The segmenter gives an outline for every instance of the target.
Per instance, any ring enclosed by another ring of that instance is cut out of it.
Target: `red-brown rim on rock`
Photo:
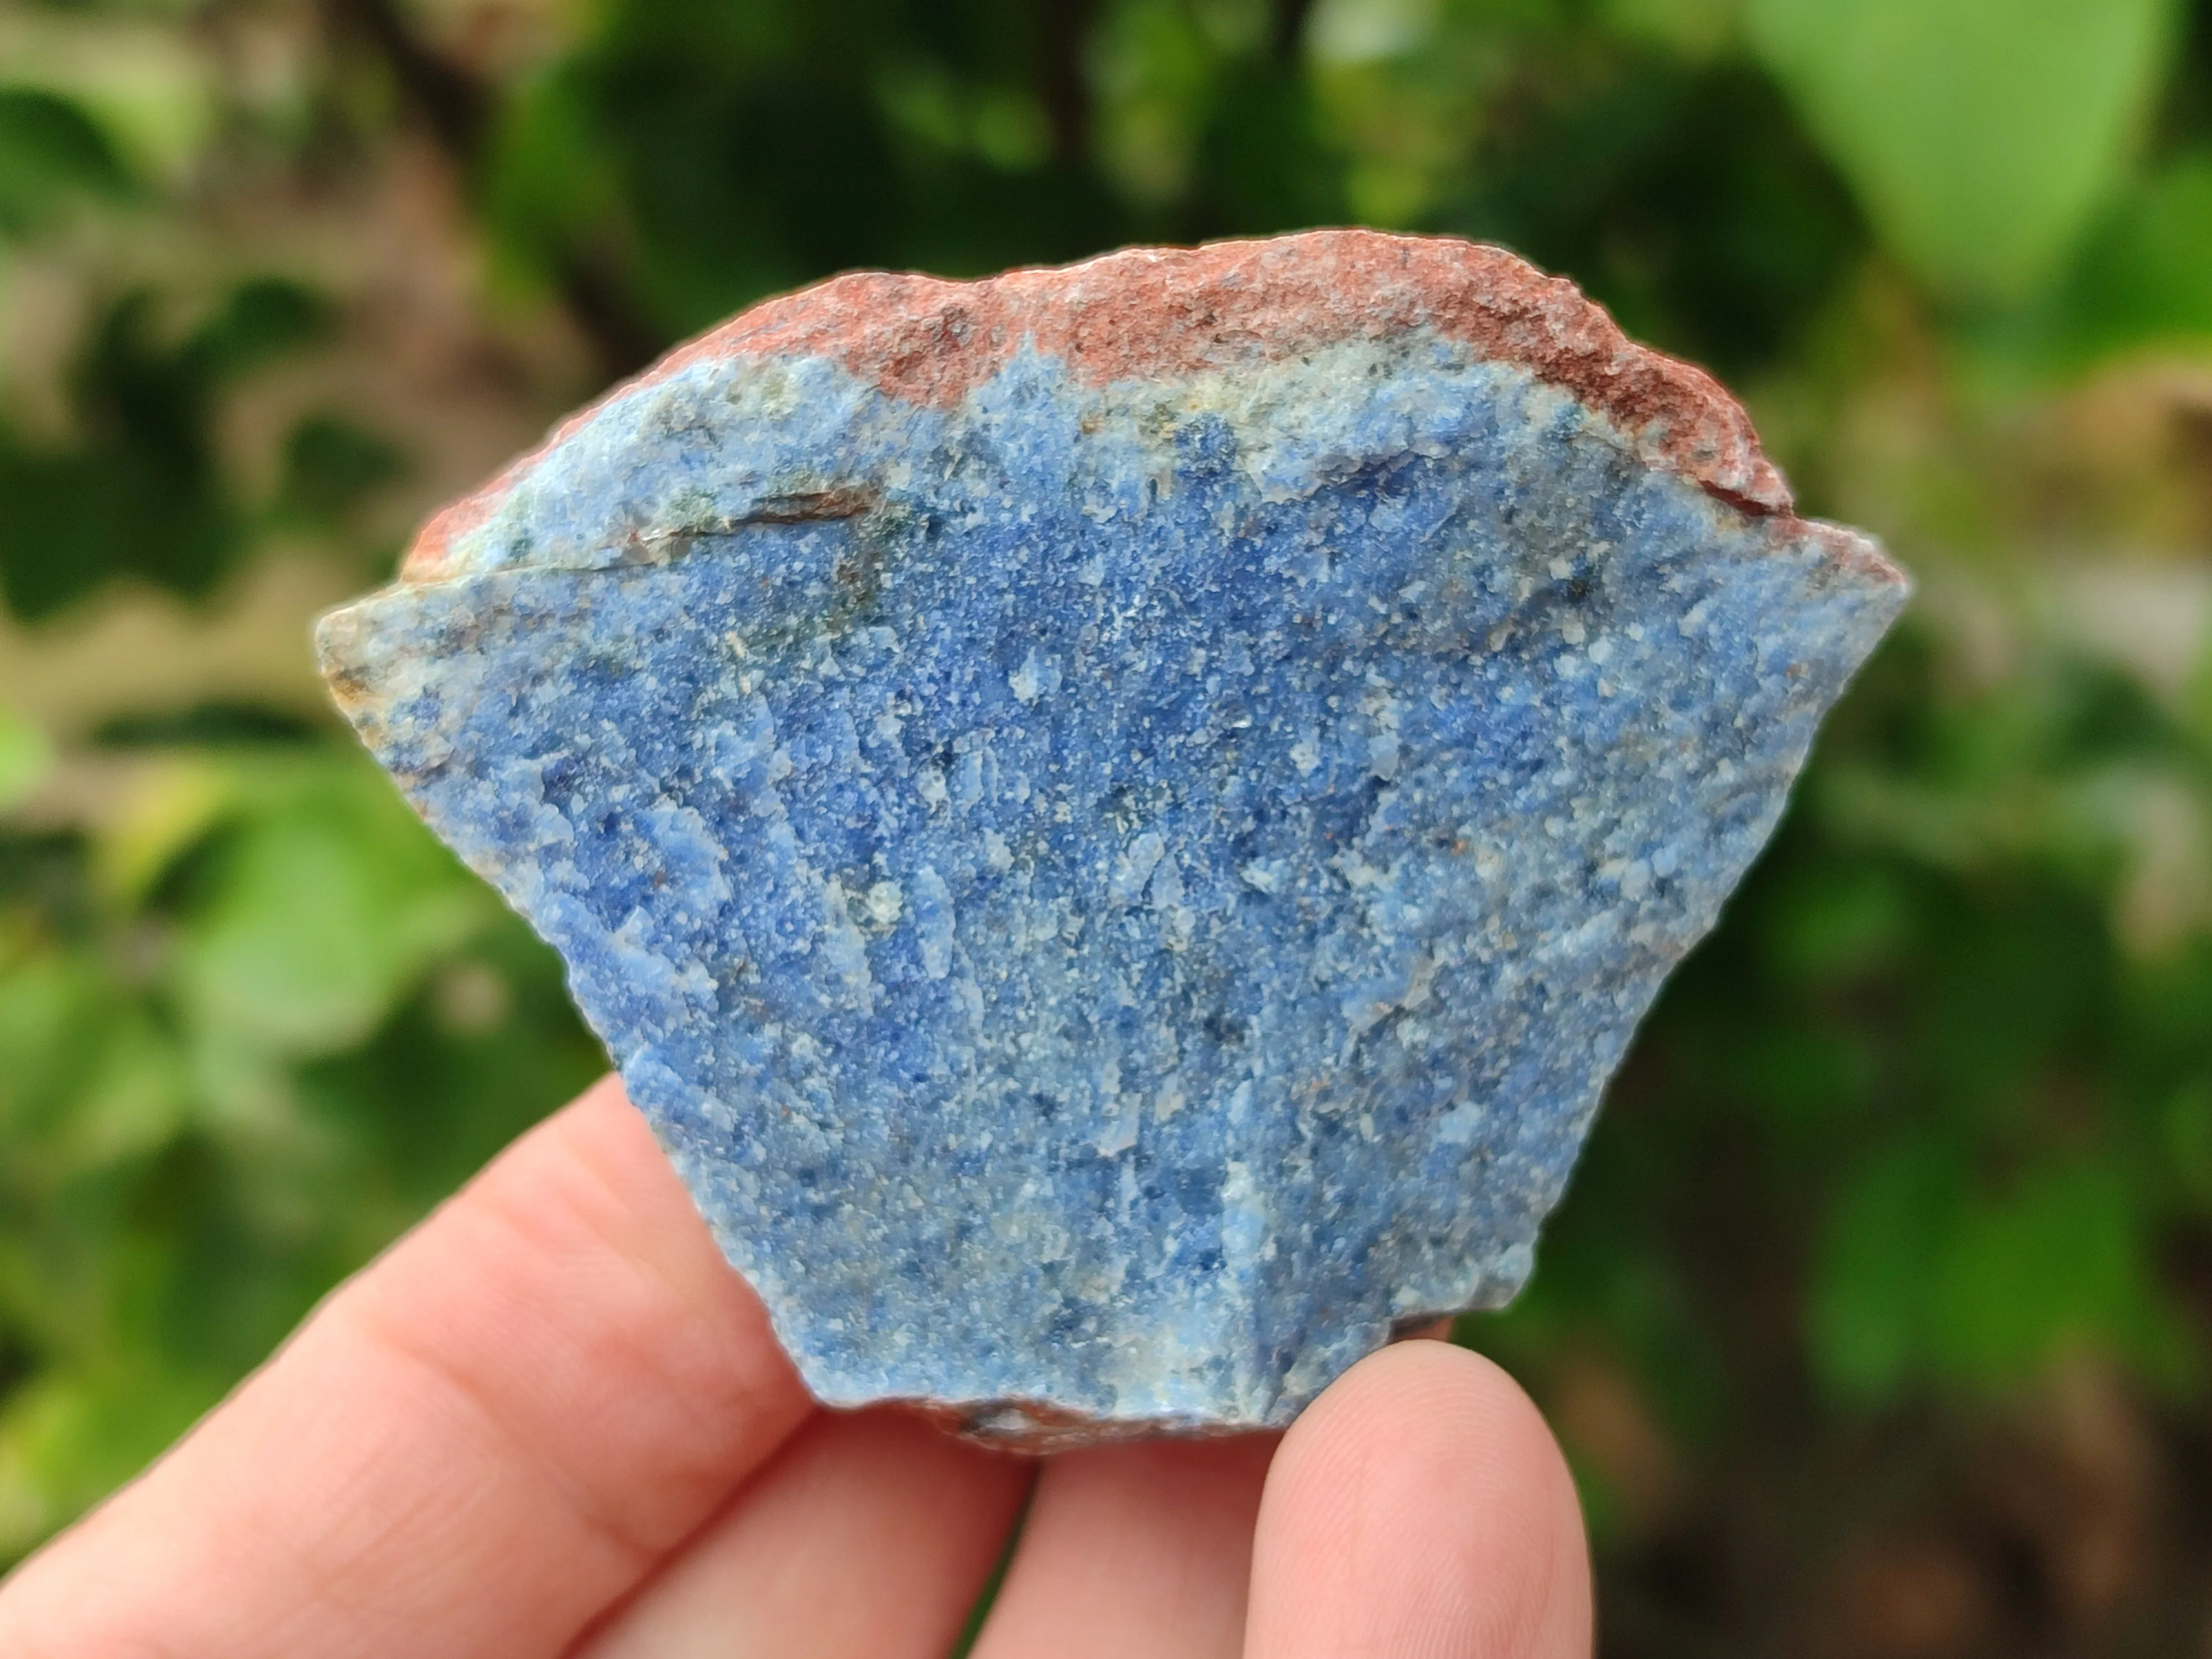
[[[1379,338],[1423,326],[1567,392],[1617,426],[1641,453],[1749,514],[1790,516],[1792,498],[1738,404],[1704,370],[1632,343],[1599,305],[1503,249],[1456,239],[1334,229],[1186,248],[1130,248],[1066,267],[1018,270],[974,283],[875,271],[852,273],[763,302],[670,353],[642,374],[562,422],[543,444],[424,525],[402,570],[407,580],[435,579],[453,539],[482,522],[536,461],[610,400],[704,361],[748,356],[825,357],[898,398],[948,408],[998,371],[1026,340],[1091,384],[1162,378],[1276,362],[1339,341]]]

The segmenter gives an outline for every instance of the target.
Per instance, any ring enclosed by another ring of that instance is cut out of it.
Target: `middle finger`
[[[1233,1659],[1240,1652],[1254,1526],[1265,1474],[1278,1437],[1268,1434],[1207,1441],[1155,1441],[1063,1455],[1046,1465],[1004,1587],[975,1648],[974,1659]]]
[[[570,1659],[697,1659],[732,1654],[772,1656],[774,1659],[942,1659],[999,1553],[1031,1473],[1024,1461],[955,1441],[912,1413],[895,1409],[821,1413],[657,1574],[575,1650]]]

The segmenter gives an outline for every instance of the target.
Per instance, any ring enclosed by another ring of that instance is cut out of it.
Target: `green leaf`
[[[2212,152],[2200,149],[2179,158],[2119,204],[2089,241],[2057,305],[2060,350],[2069,358],[2086,359],[2162,347],[2203,347],[2212,341]]]
[[[1893,1394],[1920,1365],[1929,1306],[1929,1276],[1959,1200],[1960,1174],[1954,1158],[1930,1140],[1916,1139],[1882,1152],[1859,1167],[1844,1182],[1815,1264],[1808,1310],[1808,1337],[1814,1369],[1833,1391],[1846,1397],[1875,1401]]]
[[[1601,13],[1613,30],[1630,40],[1650,43],[1696,62],[1715,58],[1730,44],[1740,25],[1741,0],[1605,0]]]
[[[2103,1160],[2079,1158],[2031,1171],[2001,1195],[1981,1198],[1964,1211],[1930,1288],[1930,1354],[1938,1370],[1969,1382],[1995,1387],[2026,1378],[2070,1347],[2083,1346],[2148,1360],[2153,1370],[2174,1341],[2139,1240],[2137,1197],[2118,1170]]]
[[[391,444],[351,423],[325,414],[303,417],[289,434],[276,510],[282,515],[310,523],[331,523],[339,520],[367,495],[404,472],[404,458]]]
[[[333,308],[322,296],[298,283],[281,277],[258,276],[240,283],[200,325],[185,347],[185,361],[210,380],[236,376],[327,337],[336,325]]]
[[[0,811],[6,811],[27,799],[42,782],[52,762],[52,748],[40,728],[4,708],[0,708]]]
[[[1765,953],[1774,969],[1792,981],[1834,984],[1876,969],[1895,960],[1910,937],[1911,916],[1907,896],[1893,872],[1881,866],[1832,860],[1803,872],[1778,893],[1767,922]]]
[[[2118,182],[2156,85],[2171,21],[2169,0],[1752,0],[1747,22],[1756,49],[1793,96],[1809,127],[1856,191],[1886,246],[1944,295],[1972,301],[2025,297],[2057,266],[2087,221]]]
[[[106,132],[71,100],[43,88],[0,88],[0,234],[25,232],[49,218],[73,199],[118,199],[131,193],[132,181]]]
[[[334,1052],[365,1040],[432,962],[470,937],[493,913],[483,890],[459,868],[398,801],[382,778],[351,763],[319,768],[293,787],[283,789],[237,833],[210,900],[193,918],[179,956],[180,988],[199,1030],[230,1063],[251,1066],[251,1054],[307,1055]]]
[[[43,951],[28,952],[18,962],[0,962],[0,1136],[19,1159],[28,1142],[46,1136],[73,1106],[76,1091],[94,1064],[106,1033],[102,1017],[109,1011],[93,965],[82,960]]]
[[[126,905],[142,902],[181,856],[200,843],[237,806],[240,781],[234,772],[198,757],[184,754],[149,768],[106,820],[96,826],[91,846],[93,872],[107,894]]]
[[[2177,1092],[2161,1115],[2160,1125],[2167,1171],[2186,1198],[2199,1207],[2212,1209],[2212,1082],[2199,1078]]]
[[[161,307],[150,289],[129,291],[111,305],[93,331],[70,380],[79,441],[63,447],[27,441],[0,418],[0,594],[17,617],[31,622],[61,611],[117,576],[138,576],[188,597],[205,596],[251,547],[250,528],[216,440],[224,393],[236,380],[325,336],[335,319],[331,307],[311,290],[279,277],[242,280],[180,341],[159,325]],[[340,463],[358,477],[365,457],[356,449]],[[332,461],[326,441],[313,459]]]

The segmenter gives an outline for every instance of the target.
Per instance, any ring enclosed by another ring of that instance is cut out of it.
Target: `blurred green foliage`
[[[1754,0],[1747,21],[1759,53],[1793,94],[1808,125],[1858,193],[1885,242],[1929,283],[1956,295],[2013,297],[2028,290],[2060,260],[2121,169],[2163,63],[2171,9],[2168,0]]]
[[[225,607],[271,570],[332,571],[327,598],[389,562],[406,521],[567,404],[758,295],[859,264],[973,274],[1112,246],[1352,221],[1497,239],[1580,281],[1640,337],[1711,364],[1743,391],[1808,507],[1875,527],[1923,576],[1923,601],[1836,719],[1774,848],[1648,1024],[1521,1304],[1462,1326],[1553,1409],[1598,1524],[1610,1646],[1619,1652],[1807,1651],[1786,1634],[1819,1625],[1838,1651],[2001,1651],[2028,1630],[2099,1644],[2208,1613],[2147,1542],[2116,1578],[2071,1569],[2094,1504],[2047,1528],[1974,1498],[1973,1458],[2081,1379],[2179,1470],[2208,1463],[2193,1429],[2212,1401],[2212,13],[2172,0],[258,0],[9,4],[0,19],[0,568],[19,676],[0,658],[0,1559],[21,1551],[131,1471],[258,1359],[316,1298],[598,1066],[546,954],[430,841],[310,696],[238,693],[219,670],[244,647]],[[1854,1552],[1930,1520],[1994,1589],[1952,1600],[1957,1638],[1887,1648]],[[173,672],[102,641],[100,620],[136,605],[184,640]],[[2212,1513],[2206,1480],[2142,1513]],[[269,648],[305,662],[298,606]]]

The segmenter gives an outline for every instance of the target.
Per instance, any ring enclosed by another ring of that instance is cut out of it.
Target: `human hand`
[[[0,1584],[0,1651],[15,1659],[702,1659],[708,1655],[942,1659],[1035,1482],[1024,1529],[976,1657],[1342,1659],[1571,1659],[1590,1650],[1590,1595],[1579,1512],[1561,1457],[1532,1405],[1494,1365],[1441,1342],[1401,1343],[1355,1366],[1282,1436],[1138,1443],[1032,1462],[966,1445],[899,1409],[830,1413],[811,1403],[749,1289],[726,1265],[641,1120],[610,1079],[514,1145],[459,1196],[328,1299],[267,1364],[135,1482]]]

